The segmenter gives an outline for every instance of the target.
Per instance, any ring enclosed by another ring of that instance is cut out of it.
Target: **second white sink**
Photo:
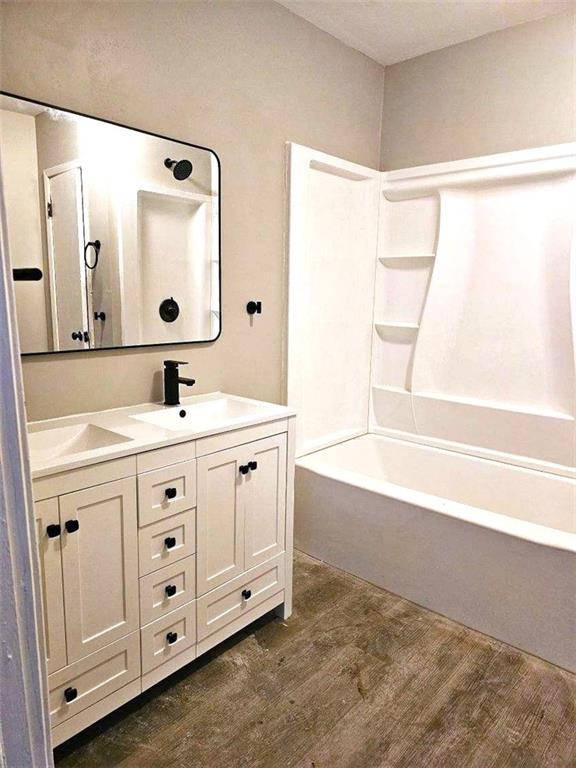
[[[49,459],[97,449],[129,441],[131,438],[89,423],[84,423],[63,427],[29,432],[28,437],[30,451],[32,460],[44,461]]]
[[[231,422],[258,417],[258,415],[266,413],[269,409],[265,404],[254,403],[225,396],[186,405],[170,406],[131,416],[130,418],[172,431],[185,431],[195,430],[200,431],[220,427]]]

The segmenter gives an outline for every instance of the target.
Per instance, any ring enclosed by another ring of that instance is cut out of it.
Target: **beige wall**
[[[576,140],[576,52],[575,15],[563,14],[483,36],[473,40],[387,67],[383,117],[381,169],[392,169]]]
[[[284,210],[284,143],[290,139],[376,168],[378,164],[384,68],[274,3],[234,2],[75,3],[18,2],[2,4],[1,85],[4,90],[215,148],[222,162],[222,216],[223,334],[215,344],[192,347],[77,354],[25,359],[24,370],[28,417],[34,419],[136,403],[161,397],[161,361],[170,356],[191,361],[185,373],[198,379],[197,392],[217,389],[279,401],[283,396],[282,346],[285,325]],[[263,300],[263,314],[251,323],[244,306],[252,298]]]

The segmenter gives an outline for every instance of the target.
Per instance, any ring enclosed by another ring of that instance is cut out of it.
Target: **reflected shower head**
[[[192,174],[193,166],[191,162],[185,159],[177,161],[168,158],[164,160],[164,165],[171,170],[175,179],[180,181],[188,178]]]

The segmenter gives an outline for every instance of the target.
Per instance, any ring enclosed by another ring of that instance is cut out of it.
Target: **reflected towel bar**
[[[14,268],[12,271],[14,281],[40,281],[43,277],[42,271],[38,268]]]

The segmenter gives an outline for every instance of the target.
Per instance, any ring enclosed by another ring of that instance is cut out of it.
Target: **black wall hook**
[[[262,313],[262,302],[258,301],[250,300],[246,306],[246,310],[249,315],[260,314]]]

